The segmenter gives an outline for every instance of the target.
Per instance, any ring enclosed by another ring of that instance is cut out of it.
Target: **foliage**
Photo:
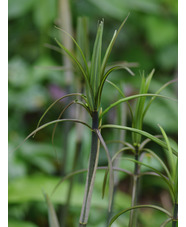
[[[138,205],[154,204],[158,210],[143,208],[138,211],[138,220],[141,226],[159,226],[165,221],[170,221],[166,215],[159,210],[166,210],[172,215],[177,192],[177,102],[175,102],[177,91],[175,80],[177,76],[177,2],[164,0],[150,2],[146,0],[140,1],[127,1],[119,0],[113,1],[70,0],[74,34],[69,34],[75,37],[74,50],[70,53],[66,51],[75,61],[72,70],[78,79],[84,75],[84,80],[76,79],[72,87],[66,87],[65,71],[61,64],[61,48],[57,47],[55,38],[64,51],[62,38],[70,36],[53,26],[60,27],[58,11],[59,1],[47,0],[38,1],[34,0],[9,0],[9,117],[9,223],[10,227],[23,226],[48,226],[48,212],[43,192],[47,194],[47,199],[49,206],[49,217],[54,207],[58,216],[65,206],[70,183],[70,178],[64,181],[51,196],[54,187],[60,182],[63,165],[63,153],[67,155],[67,166],[63,175],[67,175],[73,170],[73,160],[76,159],[77,124],[68,123],[58,124],[55,130],[55,136],[51,142],[52,127],[47,127],[28,140],[15,151],[13,151],[31,132],[36,129],[38,120],[50,104],[58,100],[42,120],[41,125],[53,121],[57,123],[62,122],[58,117],[71,101],[68,111],[63,112],[62,119],[77,118],[75,104],[80,104],[79,115],[83,117],[86,108],[91,114],[95,110],[100,111],[100,137],[101,142],[98,166],[107,168],[110,155],[109,168],[105,170],[97,170],[96,174],[88,226],[105,226],[111,187],[107,185],[106,177],[109,169],[118,175],[118,185],[114,199],[111,217],[116,220],[112,226],[127,226],[130,218],[130,211],[125,213],[131,206],[132,191],[130,187],[135,167],[138,163],[141,187]],[[73,176],[73,184],[66,226],[77,226],[80,211],[83,199],[86,172]],[[81,138],[81,150],[78,154],[78,161],[73,171],[87,169],[87,165],[91,141],[91,134],[88,128],[83,127]],[[121,129],[126,131],[126,135],[122,140],[128,143],[123,146],[106,142],[116,138]],[[122,104],[126,109],[126,125],[118,125],[118,113]],[[85,95],[62,99],[69,91],[85,93]],[[134,160],[134,154],[136,144],[140,147],[141,160]],[[131,67],[135,77],[128,76],[128,72],[123,70],[117,70],[117,66],[126,68]],[[130,16],[121,32],[119,26],[130,11]],[[84,20],[83,25],[76,19],[81,15],[88,17],[88,22]],[[89,114],[84,118],[79,119],[90,125],[91,118]],[[86,84],[86,90],[77,88],[78,81]],[[114,160],[119,160],[119,166],[114,166]],[[120,35],[114,31],[113,26],[119,29]],[[150,75],[146,76],[154,67],[156,69]],[[102,20],[98,24],[96,33],[96,20]],[[105,196],[101,201],[103,188]],[[82,42],[89,32],[88,39]],[[112,71],[112,77],[106,78]],[[149,102],[151,106],[146,110]]]

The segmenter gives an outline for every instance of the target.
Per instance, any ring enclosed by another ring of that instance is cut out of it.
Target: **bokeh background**
[[[62,175],[71,172],[74,152],[74,142],[76,138],[76,127],[72,124],[58,125],[55,137],[55,152],[51,141],[52,127],[47,128],[38,133],[35,138],[31,138],[15,151],[13,151],[17,145],[21,143],[28,134],[35,129],[38,121],[48,106],[55,100],[73,90],[75,86],[75,78],[69,83],[64,71],[62,70],[63,62],[62,54],[55,50],[56,43],[55,38],[61,39],[62,35],[54,26],[59,26],[61,17],[59,8],[60,0],[8,0],[9,38],[9,136],[9,227],[48,227],[47,208],[42,191],[51,192]],[[147,74],[154,68],[155,72],[150,89],[151,93],[157,91],[164,83],[177,78],[178,37],[178,2],[171,0],[156,0],[152,1],[146,0],[69,0],[70,6],[66,19],[70,13],[72,20],[72,34],[76,37],[77,20],[78,16],[86,16],[89,21],[89,39],[91,52],[96,33],[98,21],[104,18],[103,48],[106,48],[114,32],[130,11],[129,17],[117,40],[109,61],[113,62],[122,61],[139,63],[133,70],[135,74],[135,78],[122,71],[110,75],[109,79],[124,88],[126,95],[138,93],[141,78],[139,73],[143,71]],[[160,134],[157,124],[162,126],[170,137],[177,141],[177,103],[169,101],[157,99],[151,107],[144,121],[144,129],[153,134]],[[156,179],[145,178],[141,191],[141,202],[160,204],[171,209],[169,196],[164,185]],[[100,185],[103,179],[103,173],[99,173],[96,179],[95,190],[89,226],[106,226],[105,221],[107,214],[107,198],[101,200]],[[77,226],[84,190],[85,175],[76,178],[67,220],[68,226]],[[115,200],[115,211],[120,210],[130,206],[130,179],[126,176],[121,175],[119,179],[119,187]],[[156,227],[164,220],[164,216],[157,211],[147,210],[139,217],[143,227],[147,226]],[[65,202],[68,188],[68,180],[56,192],[52,199],[59,217]],[[80,167],[86,168],[90,141],[90,134],[84,128]],[[103,92],[102,104],[104,108],[119,98],[118,93],[108,83]],[[43,122],[56,119],[66,103],[62,102],[50,111]],[[177,98],[177,83],[165,89],[164,94],[174,98]],[[116,117],[116,109],[105,117],[104,122],[113,122]],[[124,226],[123,223],[127,223],[128,216],[123,215],[115,226]],[[100,164],[106,165],[107,161],[103,151],[100,158]],[[105,132],[104,136],[108,139],[116,135]],[[130,126],[130,119],[126,114],[126,124]],[[66,153],[66,167],[63,162],[64,153]],[[73,116],[74,108],[68,113]],[[126,168],[132,169],[134,165],[130,165]],[[159,168],[157,163],[151,163]],[[125,136],[130,139],[130,134]]]

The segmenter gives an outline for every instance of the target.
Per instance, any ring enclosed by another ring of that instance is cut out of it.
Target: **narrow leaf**
[[[88,69],[88,65],[86,59],[82,50],[76,41],[69,33],[64,30],[60,28],[55,26],[55,28],[56,28],[64,33],[69,37],[71,38],[71,39],[74,43],[79,51],[79,53],[80,53],[83,60],[83,62],[85,66],[85,67],[87,74],[89,70]]]
[[[168,86],[173,83],[177,82],[177,80],[172,80],[168,82],[163,85],[155,94],[158,94]],[[148,104],[147,104],[143,113],[143,119],[144,117],[147,112],[147,111],[152,103],[156,98],[156,96],[155,96],[151,98]]]
[[[129,211],[134,209],[145,208],[150,208],[158,210],[164,213],[170,217],[172,217],[172,215],[168,211],[161,207],[153,205],[139,205],[135,206],[125,209],[114,216],[111,220],[109,224],[109,227],[110,227],[117,218],[121,215]]]
[[[18,145],[15,149],[16,150],[27,140],[36,133],[41,130],[48,126],[53,125],[51,124],[55,124],[61,122],[71,122],[78,123],[82,124],[86,126],[91,130],[92,130],[90,126],[84,122],[77,119],[61,119],[57,120],[51,121],[37,128],[33,131],[24,139],[22,143]]]
[[[159,159],[159,156],[155,154],[156,153],[151,150],[146,148],[145,148],[143,150],[149,153],[156,159],[157,159],[165,171],[172,185],[173,185],[173,183],[171,175],[166,165],[161,159],[160,157]]]
[[[61,97],[53,102],[46,110],[39,120],[36,128],[38,128],[41,122],[44,117],[53,106],[57,103],[65,98],[73,96],[82,96],[80,97],[84,98],[83,94],[79,93],[73,93],[66,95],[62,97]]]
[[[165,220],[160,226],[160,227],[164,227],[170,222],[174,219],[171,218],[169,218]]]
[[[112,50],[114,44],[116,40],[116,39],[125,23],[127,20],[129,16],[129,13],[122,23],[119,28],[118,31],[115,31],[110,43],[107,49],[104,57],[103,60],[101,68],[101,77],[103,77],[105,70],[108,59]]]
[[[167,149],[168,153],[167,155],[169,162],[172,174],[173,179],[175,178],[176,170],[176,158],[173,154],[171,146],[168,138],[163,128],[159,125],[158,125],[161,131],[167,145]]]
[[[176,101],[175,99],[170,98],[166,96],[155,94],[139,94],[135,95],[129,96],[128,97],[120,99],[112,104],[107,108],[104,110],[100,116],[101,119],[111,108],[112,108],[118,105],[123,102],[124,102],[137,98],[149,96],[149,97],[153,96],[152,97],[154,96],[168,99]]]
[[[101,78],[100,77],[101,59],[102,42],[103,28],[103,21],[101,21],[98,27],[97,33],[93,49],[91,64],[90,75],[90,83],[93,88],[93,92],[95,98],[97,91]]]
[[[49,223],[49,227],[60,227],[57,217],[56,213],[52,204],[48,195],[44,193],[45,199],[47,203],[48,209],[48,215]]]
[[[125,126],[116,125],[112,124],[108,124],[106,125],[102,125],[101,127],[102,129],[107,128],[118,129],[123,130],[127,130],[129,131],[138,133],[150,139],[159,145],[164,148],[167,148],[167,144],[161,140],[147,132],[137,129]],[[172,148],[173,153],[177,156],[177,151],[176,151]]]
[[[174,196],[174,191],[173,186],[170,182],[169,179],[160,172],[151,166],[136,160],[129,158],[125,158],[123,157],[122,159],[134,162],[134,163],[138,163],[139,164],[147,167],[152,170],[162,178],[167,184],[168,185],[172,196]]]

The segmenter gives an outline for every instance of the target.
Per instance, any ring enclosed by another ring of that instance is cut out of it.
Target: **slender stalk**
[[[117,111],[116,120],[119,125],[126,125],[127,116],[126,112],[126,108],[125,103],[121,103],[123,104],[117,108]],[[108,212],[107,225],[107,227],[111,219],[113,211],[113,207],[115,196],[117,192],[118,183],[119,183],[118,173],[115,172],[114,175],[114,188],[112,202],[111,210],[109,211]],[[126,134],[124,130],[123,130],[116,134],[116,138],[117,140],[118,136],[121,141],[125,141],[125,134]],[[119,160],[120,162],[119,156],[120,158],[122,154],[120,153],[118,158],[114,160],[113,165],[115,167],[119,167]],[[119,143],[119,146],[117,143],[116,146],[114,147],[117,151],[118,150],[122,149],[123,145],[124,144]]]
[[[131,207],[136,206],[134,205],[138,205],[137,204],[139,189],[139,167],[140,167],[138,163],[135,163],[134,172],[132,187],[132,198]],[[131,210],[130,215],[129,223],[129,227],[136,227],[137,225],[137,211],[135,210]],[[138,148],[136,145],[136,149],[135,160],[138,161],[139,161],[139,157]]]
[[[178,219],[178,205],[176,202],[174,205],[174,211],[173,216],[172,227],[177,227]]]
[[[69,210],[70,202],[71,202],[72,192],[74,184],[74,179],[72,176],[69,181],[68,192],[67,196],[66,203],[63,210],[63,217],[61,221],[61,226],[66,226],[67,224],[67,218]],[[78,161],[79,154],[81,149],[81,142],[79,141],[77,141],[75,154],[74,157],[72,168],[72,172],[74,172],[76,168]]]
[[[98,162],[99,150],[99,143],[97,135],[94,131],[92,131],[92,132],[91,151],[89,160],[89,164],[86,182],[85,192],[84,197],[79,224],[79,227],[86,226],[87,224],[89,213],[90,205],[93,189],[95,178],[95,174]],[[99,125],[99,121],[98,112],[96,111],[95,110],[92,114],[92,130],[98,129]]]

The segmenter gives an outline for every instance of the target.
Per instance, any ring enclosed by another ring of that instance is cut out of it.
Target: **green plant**
[[[80,42],[75,40],[70,34],[61,29],[62,32],[72,39],[77,49],[78,55],[73,53],[56,39],[57,43],[73,62],[79,75],[82,77],[85,84],[85,94],[81,93],[72,93],[64,96],[58,99],[49,106],[40,119],[37,127],[25,140],[34,135],[42,129],[50,125],[62,122],[72,122],[81,124],[87,127],[91,132],[91,143],[88,169],[75,171],[65,177],[60,183],[69,178],[79,173],[87,172],[85,190],[79,223],[79,226],[87,226],[91,201],[97,169],[105,169],[105,177],[103,181],[103,195],[104,197],[106,187],[108,172],[109,174],[109,209],[111,208],[112,202],[114,183],[114,176],[113,171],[125,172],[133,177],[133,187],[131,207],[123,210],[114,216],[110,222],[109,226],[122,214],[128,211],[131,211],[129,223],[130,227],[137,225],[138,220],[134,211],[139,208],[152,208],[161,211],[170,217],[161,225],[163,226],[172,220],[172,226],[176,226],[177,222],[177,169],[176,165],[177,161],[177,151],[172,147],[166,134],[162,127],[160,127],[164,141],[157,136],[154,136],[147,132],[142,130],[143,122],[144,117],[152,102],[156,98],[168,98],[159,94],[163,89],[174,81],[169,82],[162,87],[154,94],[148,93],[150,84],[154,71],[154,69],[146,79],[143,73],[139,94],[126,97],[119,87],[112,82],[107,81],[116,88],[123,97],[102,111],[101,101],[103,88],[110,73],[116,70],[124,68],[132,74],[127,64],[123,63],[108,67],[108,59],[116,39],[127,18],[126,18],[121,25],[117,32],[115,31],[102,60],[102,51],[103,21],[99,22],[90,65],[89,63]],[[168,186],[174,205],[174,214],[161,207],[153,205],[137,205],[138,183],[138,178],[144,175],[154,175],[160,177]],[[106,128],[110,128],[124,130],[132,132],[132,143],[125,141],[120,141],[126,146],[122,148],[111,157],[104,139],[102,135],[101,130]],[[102,124],[102,120],[106,113],[121,103],[127,103],[130,113],[132,121],[132,127],[128,127],[123,125],[118,125]],[[62,114],[73,104],[79,105],[86,110],[91,118],[91,126],[83,120],[75,119],[60,119]],[[58,119],[39,126],[44,117],[55,104],[66,98],[74,96],[78,98],[67,104],[60,114]],[[113,162],[123,150],[132,152],[134,158],[120,158],[135,164],[134,174],[126,169],[122,169],[118,167],[113,167]],[[169,161],[170,171],[165,162],[153,151],[145,146],[151,141],[159,145],[166,150],[166,153]],[[150,154],[154,158],[159,161],[164,170],[166,175],[150,165],[143,163],[143,157],[146,153]],[[48,205],[50,226],[55,227],[59,226],[55,212],[48,195],[44,195]],[[99,153],[100,149],[100,142],[106,152],[108,163],[108,167],[98,166]],[[136,107],[134,113],[129,100],[137,99]],[[140,166],[147,166],[151,171],[149,172],[140,172]],[[142,141],[142,137],[148,138]],[[148,96],[152,99],[147,100]]]

